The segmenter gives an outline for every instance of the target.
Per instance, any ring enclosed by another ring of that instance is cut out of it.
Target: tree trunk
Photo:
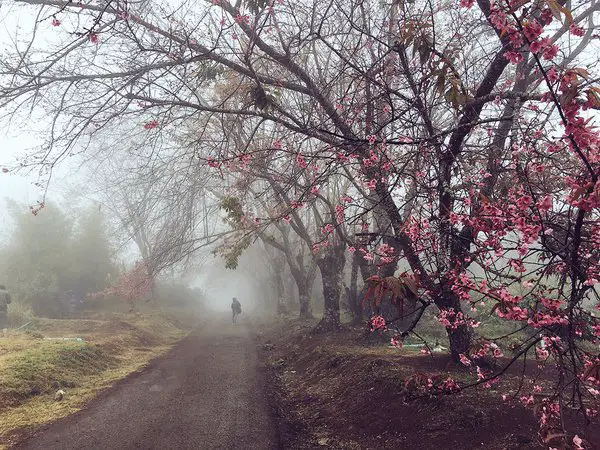
[[[275,260],[274,268],[274,272],[276,293],[277,301],[277,315],[286,314],[286,307],[284,299],[285,297],[285,284],[283,274],[283,266],[279,264]]]
[[[349,304],[353,319],[352,318],[352,323],[356,325],[360,324],[363,319],[363,314],[361,302],[359,301],[358,294],[358,281],[359,261],[360,255],[355,254],[352,260],[351,273],[350,285]]]
[[[449,341],[450,351],[452,359],[457,362],[461,361],[458,355],[463,354],[468,355],[469,353],[473,333],[471,328],[466,325],[461,325],[455,329],[448,328],[446,329]],[[435,299],[436,304],[440,310],[452,310],[456,313],[462,312],[461,307],[460,300],[457,296],[450,292],[446,292],[441,296]]]
[[[447,329],[448,339],[449,339],[450,351],[452,359],[456,362],[460,362],[459,354],[469,355],[472,337],[472,333],[470,328],[466,325],[460,325],[459,327],[453,330],[451,329]]]
[[[340,301],[342,274],[345,263],[345,259],[343,253],[343,247],[332,249],[330,253],[317,260],[317,264],[321,274],[323,287],[324,305],[323,317],[317,326],[315,331],[334,331],[340,327]]]
[[[313,318],[310,302],[311,297],[310,296],[310,290],[308,286],[302,286],[298,285],[298,289],[300,308],[299,319],[309,319]]]

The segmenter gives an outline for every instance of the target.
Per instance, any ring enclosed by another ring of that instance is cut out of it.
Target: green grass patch
[[[0,407],[14,407],[35,396],[54,393],[59,389],[67,389],[79,387],[82,377],[99,374],[108,369],[117,365],[117,359],[108,354],[96,345],[87,343],[79,343],[45,342],[36,348],[27,351],[6,361],[6,366],[0,372]]]
[[[0,449],[11,442],[12,437],[22,430],[44,424],[76,412],[100,392],[131,373],[141,369],[154,358],[166,352],[191,330],[190,325],[179,320],[175,315],[163,312],[157,313],[97,315],[92,318],[60,320],[36,319],[26,330],[12,331],[5,337],[0,339]],[[56,401],[54,397],[59,388],[66,392],[62,401]],[[81,338],[81,340],[61,340],[64,338]]]

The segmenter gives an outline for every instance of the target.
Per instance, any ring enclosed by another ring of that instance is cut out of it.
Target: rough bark
[[[454,329],[446,328],[448,337],[450,350],[452,359],[456,361],[460,360],[459,355],[462,353],[468,356],[473,336],[473,331],[468,325],[462,325]],[[456,313],[462,312],[460,299],[452,292],[448,290],[443,290],[441,294],[434,299],[436,306],[441,310],[452,310]]]
[[[287,314],[287,306],[285,303],[285,290],[284,273],[283,275],[284,267],[281,263],[280,265],[276,259],[273,264],[274,272],[274,280],[276,292],[277,302],[276,309],[277,307],[277,314]]]
[[[352,316],[352,324],[360,324],[363,319],[363,315],[362,306],[360,303],[358,296],[358,283],[359,261],[360,255],[355,254],[352,260],[351,271],[351,276],[349,290],[349,305]]]
[[[304,319],[308,319],[313,318],[312,310],[311,305],[310,288],[306,285],[302,285],[298,284],[298,290],[300,307],[299,318]]]
[[[323,317],[317,326],[315,331],[332,331],[337,330],[340,326],[340,298],[342,287],[342,276],[345,260],[343,253],[343,247],[333,248],[323,257],[317,259],[317,264],[321,273],[323,289],[324,305]]]

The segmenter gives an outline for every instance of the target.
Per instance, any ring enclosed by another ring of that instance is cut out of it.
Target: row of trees
[[[31,308],[35,315],[50,317],[65,317],[74,306],[87,309],[110,310],[124,301],[133,309],[140,300],[159,302],[159,297],[163,305],[197,307],[203,302],[203,293],[189,289],[180,281],[180,272],[163,273],[163,277],[149,276],[151,270],[146,266],[147,256],[140,254],[137,262],[127,263],[135,253],[129,244],[133,239],[122,222],[126,214],[112,221],[106,219],[101,206],[73,207],[73,202],[68,210],[54,203],[45,203],[31,210],[25,205],[7,201],[11,224],[6,227],[7,238],[0,250],[0,278],[9,288],[15,302]],[[114,208],[118,203],[114,202],[110,205]]]
[[[411,331],[425,309],[434,307],[446,329],[453,359],[478,367],[479,383],[490,383],[505,371],[489,372],[481,361],[498,356],[493,350],[502,337],[488,336],[481,342],[466,311],[492,304],[492,314],[527,331],[509,365],[533,355],[556,362],[558,383],[548,396],[542,434],[561,424],[558,411],[567,404],[576,407],[587,420],[595,412],[600,358],[586,343],[599,341],[600,326],[596,311],[600,240],[600,137],[594,126],[594,113],[600,106],[596,22],[600,4],[596,0],[555,1],[365,2],[361,0],[339,0],[294,2],[259,0],[182,1],[172,8],[157,2],[131,3],[124,0],[73,3],[59,0],[13,0],[14,8],[36,8],[32,32],[0,61],[0,94],[6,113],[19,116],[34,104],[53,118],[45,151],[21,163],[50,169],[73,151],[92,151],[95,159],[112,155],[90,144],[98,133],[132,123],[138,140],[136,166],[157,177],[158,186],[170,186],[162,169],[173,164],[179,176],[176,189],[152,191],[151,199],[190,199],[189,208],[196,208],[199,188],[224,209],[229,229],[219,250],[233,267],[241,252],[257,239],[279,251],[295,278],[304,316],[309,313],[307,289],[319,269],[326,311],[318,328],[329,331],[339,325],[340,282],[347,258],[351,260],[351,292],[355,293],[357,276],[391,276],[401,264],[409,273],[397,294],[419,291],[417,319],[401,330],[400,337]],[[200,225],[190,219],[172,241],[170,262],[196,251],[187,233]],[[115,131],[115,143],[124,137]]]
[[[53,317],[62,316],[67,310],[65,292],[71,291],[76,298],[82,300],[86,294],[102,290],[113,281],[118,280],[119,269],[115,262],[113,246],[108,238],[106,224],[98,208],[91,208],[76,213],[68,212],[53,204],[44,205],[43,212],[35,216],[30,213],[25,205],[11,204],[9,208],[12,218],[12,230],[5,244],[0,250],[0,278],[8,285],[15,300],[31,306],[36,314]]]

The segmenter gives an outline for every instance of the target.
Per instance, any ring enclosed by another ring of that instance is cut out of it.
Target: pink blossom
[[[492,350],[493,357],[496,358],[502,358],[504,355],[502,351],[498,346],[497,344],[493,343],[491,343],[490,346]]]
[[[305,168],[309,165],[308,164],[305,158],[300,154],[298,154],[296,158],[296,162],[301,168]]]
[[[529,395],[531,396],[522,396],[520,399],[522,404],[526,406],[532,405],[534,403],[534,399],[533,395]]]
[[[543,26],[538,22],[534,19],[524,25],[523,29],[523,33],[527,39],[531,42],[535,41],[543,32]]]
[[[553,19],[553,14],[551,9],[550,8],[546,8],[542,11],[541,18],[541,19],[544,25],[549,25],[552,23]]]
[[[460,0],[460,5],[463,7],[467,8],[471,8],[475,2],[475,0]]]
[[[570,33],[574,35],[579,37],[583,37],[585,34],[585,30],[577,24],[576,23],[572,23],[569,29]]]
[[[375,165],[373,161],[369,158],[365,158],[364,157],[363,162],[364,167],[368,167],[366,168],[373,167]]]
[[[374,316],[370,321],[370,325],[371,331],[380,330],[385,330],[386,328],[386,322],[383,316],[377,315],[379,316]]]
[[[348,156],[345,155],[345,154],[337,152],[336,155],[337,159],[338,159],[343,162],[348,162],[349,160]]]
[[[238,24],[249,24],[250,20],[250,17],[247,15],[237,15],[235,19]]]
[[[546,47],[543,54],[543,58],[546,60],[551,60],[555,58],[558,54],[559,50],[558,46],[553,44]]]
[[[401,349],[403,346],[403,341],[400,335],[396,334],[394,334],[391,339],[390,341],[390,345],[397,348]]]
[[[548,78],[552,84],[559,80],[559,75],[557,70],[556,67],[552,67],[547,73]]]
[[[544,47],[543,43],[539,40],[537,40],[535,41],[530,43],[530,48],[531,52],[538,54]]]
[[[52,25],[53,27],[57,27],[61,25],[60,19],[59,21],[55,16],[52,21]]]
[[[460,391],[460,387],[456,382],[455,380],[450,377],[449,377],[443,382],[442,387],[442,389],[446,392],[452,393],[453,392],[458,392]]]
[[[322,229],[322,233],[325,234],[329,234],[333,232],[334,230],[334,225],[330,223],[327,223]]]
[[[457,214],[453,212],[450,212],[449,217],[450,222],[454,225],[458,224],[460,221],[460,216]]]
[[[460,362],[464,365],[468,367],[471,366],[472,362],[471,361],[468,357],[461,353],[459,356]]]
[[[520,63],[524,59],[522,54],[518,52],[512,51],[508,51],[504,53],[504,57],[510,61],[511,63],[516,64]]]
[[[523,211],[527,210],[531,205],[532,203],[532,199],[529,195],[525,195],[517,199],[516,204],[519,209]]]
[[[157,120],[153,120],[150,122],[148,122],[144,124],[144,128],[150,130],[148,129],[153,129],[157,127],[158,126],[158,122]]]
[[[549,357],[549,353],[548,350],[545,349],[540,347],[536,347],[536,354],[539,360],[545,360]]]
[[[477,373],[477,377],[478,381],[484,380],[486,378],[486,374],[485,373],[481,368],[482,367],[477,366],[476,369]]]
[[[537,206],[539,210],[545,211],[552,210],[553,204],[552,198],[550,195],[546,195],[545,197],[537,202]]]

